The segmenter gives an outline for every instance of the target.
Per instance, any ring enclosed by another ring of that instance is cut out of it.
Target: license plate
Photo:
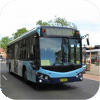
[[[64,79],[60,79],[60,82],[67,82],[69,80],[66,78],[62,78]]]

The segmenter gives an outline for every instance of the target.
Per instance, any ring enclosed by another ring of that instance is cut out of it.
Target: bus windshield
[[[81,65],[80,52],[81,54],[80,50],[80,46],[81,48],[80,43],[81,43],[79,39],[75,39],[61,38],[45,38],[41,37],[40,40],[40,62],[41,66],[66,66],[70,64],[79,65]]]

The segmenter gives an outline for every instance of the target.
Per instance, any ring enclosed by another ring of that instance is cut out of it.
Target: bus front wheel
[[[28,71],[24,70],[24,81],[27,85],[28,82],[27,77],[27,72]]]

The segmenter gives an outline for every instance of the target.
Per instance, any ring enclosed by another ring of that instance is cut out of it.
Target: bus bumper
[[[75,77],[69,77],[55,78],[51,78],[48,80],[42,79],[37,76],[36,77],[36,83],[65,83],[69,82],[82,81],[83,79],[83,74],[82,76],[77,78]]]

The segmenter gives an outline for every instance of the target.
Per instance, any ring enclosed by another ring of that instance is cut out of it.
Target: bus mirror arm
[[[90,45],[89,41],[89,34],[85,34],[87,35],[82,36],[82,39],[86,38],[87,44],[88,45]],[[87,37],[88,35],[88,38],[85,37]]]
[[[87,42],[87,45],[91,45],[89,43],[89,38],[86,38]]]

